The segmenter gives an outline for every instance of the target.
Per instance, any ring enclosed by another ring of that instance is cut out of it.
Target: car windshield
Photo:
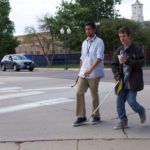
[[[17,55],[12,58],[15,60],[29,60],[26,56],[22,55]]]

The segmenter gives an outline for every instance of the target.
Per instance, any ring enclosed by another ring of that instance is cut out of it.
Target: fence
[[[38,67],[45,66],[47,65],[47,62],[44,56],[42,55],[25,55],[31,60],[33,60]],[[79,64],[80,60],[80,55],[82,54],[78,53],[75,53],[77,54],[67,54],[67,63],[70,64]],[[65,64],[65,55],[63,54],[56,54],[55,56],[54,54],[53,60],[53,64]],[[106,64],[109,68],[110,67],[112,59],[113,59],[113,54],[105,54],[105,62],[104,60],[105,66]],[[150,49],[148,52],[148,50],[144,53],[145,55],[145,67],[148,66],[150,66]],[[51,60],[52,55],[47,56],[49,57],[49,60]],[[1,60],[3,56],[0,56],[0,62]]]
[[[37,66],[46,66],[47,64],[47,62],[44,56],[42,55],[26,55],[29,59],[34,61],[35,62]],[[65,55],[63,54],[56,54],[55,56],[54,54],[54,58],[52,55],[47,56],[49,57],[49,60],[51,60],[52,56],[53,58],[53,64],[57,65],[60,64],[65,64]],[[77,54],[67,54],[67,63],[70,64],[79,64],[80,60],[80,56],[81,54],[79,53]]]

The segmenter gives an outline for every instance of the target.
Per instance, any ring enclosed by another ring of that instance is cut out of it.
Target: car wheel
[[[13,68],[15,72],[16,71],[20,71],[21,70],[16,67],[18,66],[14,64]]]
[[[34,69],[35,68],[30,68],[29,71],[33,71]]]
[[[1,68],[2,66],[2,71],[6,71],[6,69],[3,63],[2,65]]]

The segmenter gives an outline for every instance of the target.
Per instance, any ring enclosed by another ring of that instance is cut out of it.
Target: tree
[[[150,41],[149,43],[150,39],[150,21],[145,21],[143,24],[143,26],[142,31],[145,38],[143,42],[144,42],[144,44],[147,48],[148,49],[150,50]]]
[[[48,36],[40,37],[40,35],[33,26],[29,26],[31,27],[27,27],[26,26],[25,31],[28,35],[27,34],[27,39],[24,40],[29,41],[29,43],[36,44],[37,42],[40,46],[42,50],[44,56],[46,60],[48,67],[50,64],[49,60],[48,55],[50,48],[50,42],[49,37],[51,36]]]
[[[102,21],[101,19],[100,34],[103,39],[105,43],[105,50],[107,53],[111,53],[120,45],[120,41],[118,35],[118,30],[123,26],[127,26],[131,28],[132,32],[132,37],[133,41],[139,44],[150,48],[149,39],[150,41],[150,28],[146,26],[143,26],[143,24],[127,19],[103,19]]]
[[[52,19],[54,21],[50,22],[51,26],[53,26],[53,32],[56,36],[57,34],[57,39],[61,40],[60,30],[62,26],[63,27],[65,28],[70,27],[72,31],[71,35],[68,37],[67,42],[67,46],[71,48],[72,50],[79,51],[81,48],[81,44],[84,38],[85,38],[84,27],[85,22],[90,21],[98,22],[99,21],[103,18],[112,18],[114,15],[113,4],[113,0],[74,0],[74,2],[72,2],[62,1],[61,5],[58,8],[58,10],[55,16],[51,18],[51,16],[49,19],[48,15],[46,20]],[[46,21],[42,23],[45,25],[49,22]],[[116,0],[116,2],[121,2],[121,0]]]
[[[9,14],[11,9],[10,6],[9,0],[0,0],[0,55],[4,55],[9,53],[13,53],[15,52],[15,48],[19,45],[19,43],[13,36],[14,28],[14,24],[9,18]]]
[[[81,8],[85,8],[89,10],[88,17],[88,19],[95,21],[100,21],[100,19],[105,18],[113,18],[114,16],[114,0],[91,0],[93,1],[89,0],[76,0],[76,2]],[[120,4],[121,2],[121,0],[116,0],[115,2]]]
[[[50,64],[53,64],[53,61],[55,53],[55,43],[54,38],[55,40],[54,35],[54,29],[53,31],[54,25],[54,18],[51,16],[49,19],[46,14],[43,19],[39,19],[40,25],[41,26],[39,26],[41,30],[47,32],[51,33],[51,37],[52,41],[51,39],[52,43],[52,55],[51,59]]]
[[[120,44],[120,42],[118,36],[118,29],[121,27],[126,25],[130,27],[134,32],[133,36],[133,40],[139,43],[139,44],[146,45],[146,47],[149,47],[150,27],[149,22],[146,22],[144,27],[142,24],[131,20],[126,19],[118,18],[119,14],[117,14],[115,19],[114,20],[114,15],[113,0],[74,0],[74,2],[72,2],[62,1],[61,5],[58,8],[56,15],[52,17],[45,16],[43,23],[43,26],[51,26],[53,30],[54,36],[57,40],[61,40],[62,36],[61,38],[60,31],[61,27],[70,27],[72,32],[67,39],[67,46],[73,50],[76,51],[80,51],[82,42],[86,37],[84,31],[84,26],[85,22],[89,21],[93,21],[95,22],[100,21],[100,26],[98,26],[100,35],[104,40],[106,48],[105,47],[105,52],[107,53],[111,52],[117,48]],[[121,3],[121,0],[116,0],[117,3]],[[49,28],[46,29],[50,32]],[[45,21],[48,20],[50,21]]]

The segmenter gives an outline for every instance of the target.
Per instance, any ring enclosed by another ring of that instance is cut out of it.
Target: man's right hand
[[[78,82],[79,76],[77,76],[76,79],[76,84]]]

